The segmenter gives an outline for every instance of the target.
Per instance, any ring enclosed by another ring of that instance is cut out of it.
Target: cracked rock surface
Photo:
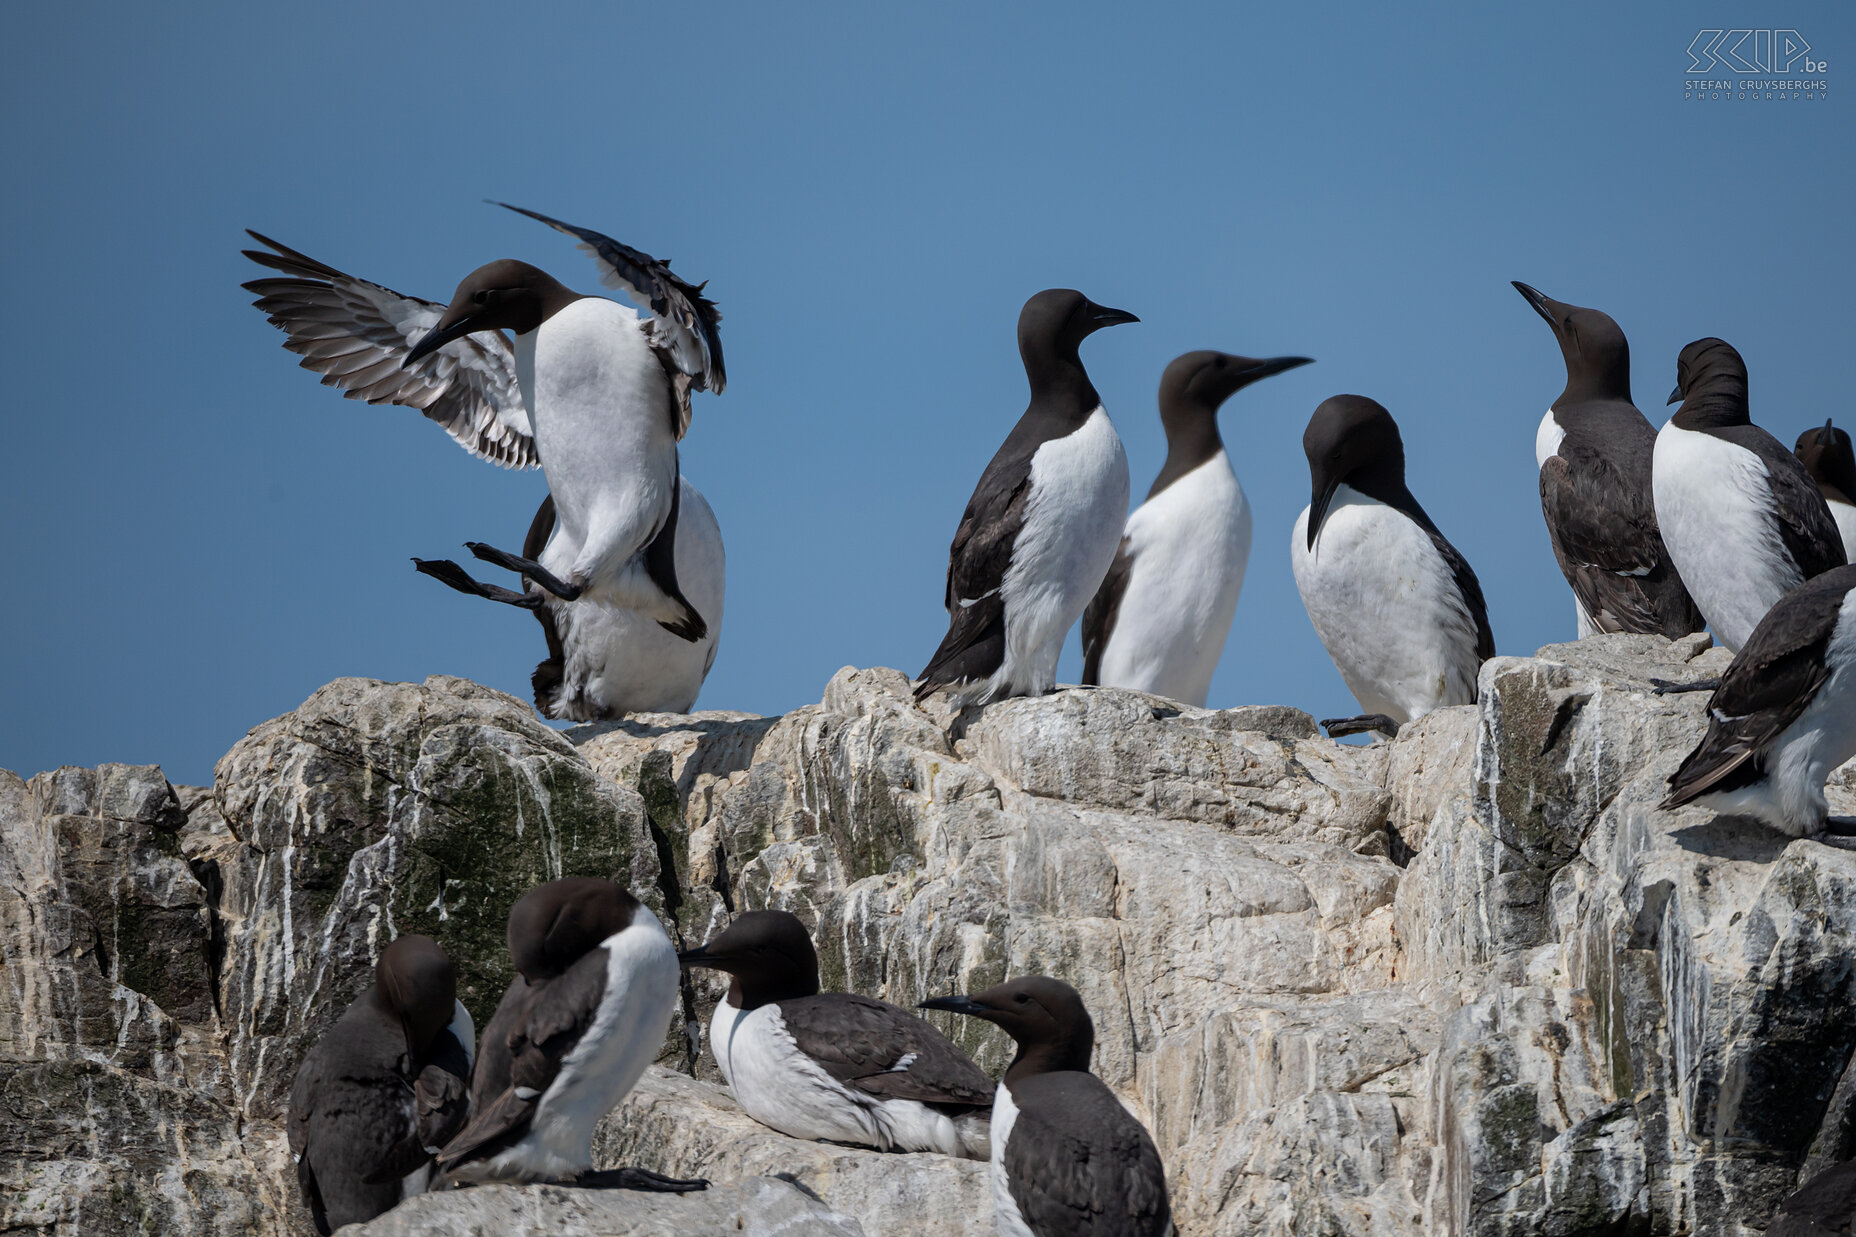
[[[1196,709],[1125,691],[1075,690],[958,713],[915,705],[896,671],[845,669],[812,705],[774,719],[713,712],[550,730],[514,699],[455,678],[414,685],[340,679],[233,747],[209,788],[170,787],[157,769],[107,765],[0,781],[0,1232],[305,1232],[277,1119],[301,1052],[367,980],[377,950],[400,931],[430,932],[455,958],[480,1026],[509,977],[502,922],[514,897],[540,879],[586,872],[620,879],[652,905],[681,945],[699,943],[738,909],[782,906],[815,928],[826,985],[906,1003],[1041,970],[1076,984],[1097,1019],[1096,1069],[1152,1131],[1166,1163],[1181,1233],[1240,1236],[1757,1234],[1803,1174],[1856,1155],[1856,966],[1856,855],[1697,810],[1658,812],[1664,779],[1702,732],[1706,695],[1654,696],[1651,681],[1716,673],[1726,658],[1705,641],[1609,636],[1486,664],[1479,705],[1438,711],[1377,746],[1335,745],[1293,708]],[[656,1066],[600,1130],[599,1163],[710,1177],[718,1188],[690,1199],[547,1187],[474,1189],[415,1199],[360,1232],[692,1233],[754,1230],[977,1235],[991,1230],[984,1164],[794,1141],[756,1125],[716,1083],[699,1031],[721,990],[706,971],[685,983],[683,1010]],[[991,1072],[1004,1068],[1010,1045],[986,1024],[934,1015]],[[1832,778],[1833,809],[1856,810],[1848,769]]]

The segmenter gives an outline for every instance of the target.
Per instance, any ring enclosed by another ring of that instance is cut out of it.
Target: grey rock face
[[[1612,636],[1485,665],[1479,705],[1439,711],[1374,747],[1334,745],[1293,709],[1198,710],[1122,690],[1071,691],[954,714],[916,706],[895,671],[842,671],[813,705],[777,718],[648,716],[556,733],[512,699],[454,679],[402,686],[342,679],[238,744],[208,791],[169,788],[157,770],[111,766],[0,780],[0,1228],[49,1233],[302,1231],[276,1117],[302,1049],[366,980],[376,950],[399,931],[430,932],[453,954],[480,1020],[509,976],[501,929],[509,903],[533,882],[572,871],[614,876],[651,901],[680,945],[702,941],[741,908],[786,907],[815,928],[826,985],[907,1003],[1041,970],[1075,983],[1097,1019],[1096,1069],[1156,1136],[1182,1234],[1511,1237],[1758,1233],[1801,1174],[1855,1156],[1856,854],[1693,810],[1658,812],[1664,779],[1702,732],[1705,695],[1655,696],[1651,680],[1699,677],[1725,660],[1704,641]],[[984,1164],[800,1142],[757,1126],[718,1087],[699,1032],[721,990],[703,973],[685,982],[683,1026],[595,1143],[600,1163],[711,1177],[717,1188],[692,1199],[542,1187],[473,1189],[413,1200],[360,1232],[818,1232],[982,1235],[992,1227]],[[995,1074],[1011,1049],[992,1027],[934,1015]],[[1833,809],[1856,810],[1856,770],[1832,779]]]

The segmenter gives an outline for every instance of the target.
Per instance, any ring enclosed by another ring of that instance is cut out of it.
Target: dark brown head
[[[376,964],[376,989],[383,1006],[399,1019],[405,1031],[409,1051],[415,1058],[424,1055],[434,1038],[449,1025],[455,1015],[456,985],[454,968],[438,944],[424,935],[405,935],[391,942],[382,952]]]
[[[1399,429],[1388,411],[1370,398],[1353,395],[1336,395],[1317,406],[1302,439],[1311,474],[1312,494],[1306,532],[1308,547],[1311,551],[1336,490],[1344,483],[1385,502],[1404,491],[1404,454]]]
[[[1849,503],[1856,497],[1856,454],[1852,451],[1851,437],[1828,420],[1823,426],[1807,430],[1798,438],[1794,452],[1824,492],[1826,498]]]
[[[1749,423],[1747,369],[1738,351],[1723,340],[1711,337],[1693,341],[1679,353],[1676,385],[1669,398],[1668,403],[1683,402],[1676,415],[1684,428],[1700,425],[1718,426]]]
[[[480,331],[508,330],[521,335],[533,330],[561,307],[582,298],[539,269],[520,260],[504,259],[477,268],[460,283],[439,323],[413,346],[402,364],[409,365],[458,337]]]
[[[720,970],[732,976],[729,1003],[739,1009],[753,1009],[770,1002],[814,995],[820,990],[817,955],[810,936],[801,920],[788,912],[776,910],[746,911],[707,943],[679,954],[681,965]]]
[[[1048,399],[1063,403],[1065,412],[1073,412],[1079,402],[1085,415],[1100,403],[1081,363],[1079,349],[1081,342],[1096,331],[1115,324],[1139,322],[1133,314],[1097,305],[1082,294],[1072,289],[1049,289],[1033,295],[1022,308],[1017,327],[1019,350],[1032,388],[1033,408]]]
[[[548,882],[529,891],[516,902],[509,915],[507,938],[511,956],[516,968],[530,984],[557,977],[582,956],[631,924],[640,903],[615,882],[595,878],[571,877]]]
[[[1522,282],[1512,281],[1512,285],[1550,326],[1561,349],[1567,373],[1566,387],[1554,406],[1563,402],[1593,400],[1617,400],[1631,402],[1628,340],[1616,322],[1602,311],[1555,301]]]
[[[974,995],[935,998],[921,1002],[919,1008],[947,1011],[983,1019],[1002,1027],[1018,1044],[1018,1053],[1004,1076],[1007,1083],[1036,1074],[1058,1071],[1088,1071],[1093,1047],[1093,1023],[1079,994],[1066,983],[1043,975],[1013,979]]]

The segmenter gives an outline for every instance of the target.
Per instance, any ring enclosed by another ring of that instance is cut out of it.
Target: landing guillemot
[[[1404,449],[1396,422],[1381,405],[1365,397],[1339,394],[1318,406],[1303,436],[1312,482],[1312,502],[1297,518],[1292,539],[1292,567],[1305,608],[1330,657],[1364,711],[1360,716],[1322,722],[1333,737],[1375,729],[1388,734],[1434,708],[1475,702],[1480,665],[1495,652],[1480,582],[1462,556],[1444,537],[1406,486]]]
[[[920,1006],[977,1017],[1001,1026],[1017,1043],[1018,1052],[997,1088],[993,1110],[991,1164],[996,1223],[1004,1237],[1167,1237],[1174,1232],[1164,1170],[1151,1136],[1090,1070],[1093,1023],[1077,991],[1061,981],[1042,976],[1015,979],[972,996],[934,997]]]
[[[1852,451],[1850,436],[1827,419],[1823,427],[1804,431],[1795,444],[1794,453],[1816,482],[1838,529],[1847,559],[1856,551],[1856,452]]]
[[[474,454],[504,466],[530,468],[542,465],[518,376],[516,351],[500,330],[466,334],[407,365],[413,346],[437,327],[447,308],[352,276],[253,232],[272,252],[245,250],[245,256],[286,276],[249,281],[258,308],[289,337],[285,346],[304,357],[301,363],[353,399],[418,407]],[[668,533],[676,582],[709,630],[696,642],[672,635],[648,616],[590,595],[569,603],[532,586],[516,591],[478,582],[450,561],[414,562],[425,572],[462,591],[530,609],[542,625],[550,655],[533,673],[536,707],[544,716],[581,722],[641,711],[688,711],[716,655],[722,616],[724,557],[720,530],[704,497],[687,479],[678,477],[676,525]],[[690,391],[724,385],[714,307],[670,272],[667,265],[591,231],[553,224],[587,240],[609,284],[622,287],[655,315],[647,321],[632,320],[634,330],[644,332],[671,385],[679,434],[688,423]],[[552,494],[538,512],[522,557],[541,559],[557,522]],[[713,344],[713,366],[702,349]]]
[[[1737,653],[1767,611],[1797,585],[1847,561],[1838,529],[1814,480],[1795,456],[1749,418],[1747,372],[1739,353],[1719,338],[1706,338],[1689,343],[1679,356],[1677,385],[1669,400],[1683,405],[1659,433],[1654,450],[1653,487],[1657,521],[1675,566],[1718,643]]]
[[[1124,448],[1078,355],[1081,341],[1103,327],[1139,321],[1129,312],[1101,307],[1074,290],[1053,288],[1028,299],[1018,321],[1018,344],[1031,389],[1030,405],[987,466],[963,513],[951,545],[944,600],[950,622],[947,634],[919,678],[917,699],[948,686],[957,705],[1051,692],[1062,642],[1087,605],[1113,560],[1127,508],[1129,481]]]
[[[369,1221],[425,1187],[433,1154],[465,1124],[475,1037],[470,1015],[456,999],[455,973],[443,951],[428,936],[410,935],[397,938],[382,951],[375,968],[376,979],[315,1044],[297,1070],[285,1126],[301,1193],[318,1233],[325,1235],[344,1225]]]
[[[1083,617],[1084,684],[1131,688],[1202,707],[1225,644],[1242,587],[1251,544],[1251,511],[1218,432],[1216,413],[1230,395],[1263,378],[1312,362],[1306,357],[1279,357],[1259,360],[1213,351],[1185,353],[1168,365],[1160,381],[1159,406],[1168,446],[1167,460],[1143,504],[1128,518],[1114,561]]]
[[[490,1181],[559,1181],[677,1191],[703,1188],[701,1181],[680,1181],[638,1169],[591,1173],[594,1126],[630,1091],[661,1047],[679,996],[676,954],[658,919],[615,882],[572,876],[549,882],[522,895],[510,912],[506,937],[518,977],[510,986],[485,1030],[472,1082],[471,1122],[438,1155],[443,1183]]]
[[[1829,773],[1856,754],[1856,567],[1844,566],[1821,573],[1786,595],[1764,615],[1741,648],[1709,701],[1707,733],[1670,779],[1664,809],[1695,803],[1722,814],[1752,816],[1793,838],[1823,833],[1830,819],[1824,788]]]
[[[749,911],[706,944],[679,955],[683,965],[722,970],[732,978],[728,993],[712,1014],[708,1036],[715,1062],[743,1108],[759,1122],[794,1137],[868,1145],[884,1150],[931,1151],[980,1160],[988,1156],[988,1126],[994,1082],[933,1026],[909,1011],[875,998],[845,993],[820,994],[817,955],[803,923],[787,911]]]
[[[1631,401],[1629,343],[1615,321],[1602,311],[1559,302],[1516,280],[1513,285],[1552,329],[1564,360],[1566,384],[1539,424],[1535,444],[1542,509],[1556,559],[1574,593],[1580,638],[1598,632],[1659,634],[1672,639],[1701,629],[1705,623],[1673,566],[1657,526],[1652,487],[1652,463],[1657,431]]]

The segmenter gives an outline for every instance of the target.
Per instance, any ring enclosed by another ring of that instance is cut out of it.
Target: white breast
[[[516,337],[517,377],[534,425],[536,445],[556,506],[558,528],[540,560],[550,571],[598,590],[650,541],[667,517],[676,471],[676,443],[668,381],[646,342],[641,320],[631,310],[603,298],[589,297],[571,303],[532,332]]]
[[[1130,479],[1122,443],[1105,411],[1098,407],[1076,432],[1043,444],[1032,457],[1024,519],[1002,587],[1006,616],[1006,656],[987,694],[1043,694],[1053,689],[1057,659],[1066,633],[1077,622],[1112,562],[1127,512]]]
[[[1681,429],[1670,422],[1658,433],[1653,456],[1653,497],[1659,527],[1671,561],[1718,642],[1736,653],[1771,606],[1804,579],[1783,544],[1765,464],[1755,453],[1706,433]]]
[[[710,1046],[719,1070],[743,1109],[756,1120],[791,1137],[856,1143],[888,1150],[934,1151],[948,1155],[966,1155],[960,1126],[946,1115],[913,1100],[885,1100],[843,1085],[797,1047],[775,1003],[743,1013],[725,1000],[718,1004],[709,1025]]]
[[[1437,707],[1473,702],[1478,668],[1477,629],[1447,563],[1425,530],[1401,513],[1342,484],[1334,496],[1312,553],[1306,548],[1307,508],[1301,512],[1292,535],[1292,562],[1297,585],[1309,617],[1335,665],[1365,713],[1382,713],[1403,724]]]
[[[1535,445],[1537,467],[1543,468],[1548,460],[1557,454],[1559,447],[1565,436],[1565,432],[1556,419],[1553,411],[1549,409],[1543,417],[1538,427]]]
[[[1011,1193],[1004,1163],[1005,1150],[1016,1120],[1017,1112],[1007,1085],[1002,1081],[996,1090],[992,1114],[992,1135],[990,1161],[992,1190],[998,1231],[1002,1237],[1037,1237],[1029,1227]]]
[[[702,641],[690,642],[669,633],[653,618],[636,611],[585,600],[559,605],[553,611],[566,656],[562,685],[543,710],[548,717],[582,722],[629,712],[688,712],[695,702],[717,651],[723,620],[725,559],[719,526],[705,497],[686,480],[682,480],[675,557],[679,586],[709,626]]]
[[[1846,552],[1846,559],[1856,563],[1856,506],[1838,501],[1829,501],[1827,505],[1837,526],[1841,540]]]
[[[1223,450],[1134,511],[1123,532],[1133,561],[1128,581],[1100,664],[1100,683],[1146,691],[1197,706],[1205,705],[1210,682],[1223,651],[1243,583],[1252,537],[1250,506]]]

